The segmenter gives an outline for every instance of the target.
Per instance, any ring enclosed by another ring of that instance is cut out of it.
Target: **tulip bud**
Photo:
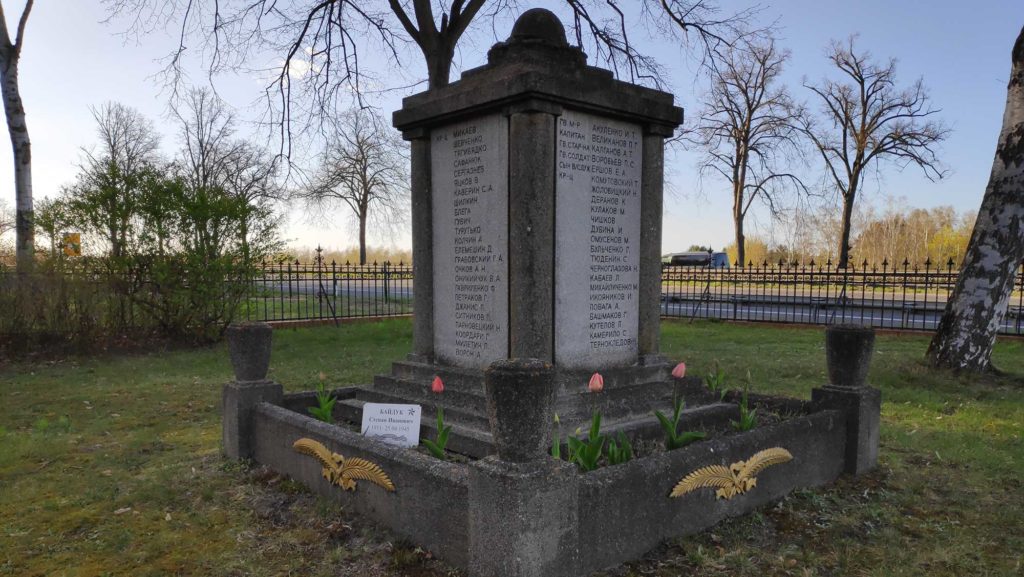
[[[439,376],[435,376],[432,382],[431,387],[431,392],[437,394],[443,393],[444,390],[444,386],[443,382]]]
[[[672,371],[671,375],[675,378],[680,379],[684,377],[686,372],[686,367],[685,363],[681,362],[676,365]]]
[[[594,373],[590,379],[588,386],[588,391],[594,393],[602,391],[604,386],[604,382],[603,378],[600,373]]]

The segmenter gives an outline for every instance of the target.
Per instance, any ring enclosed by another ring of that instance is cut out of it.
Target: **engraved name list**
[[[494,360],[506,357],[508,348],[507,315],[508,296],[506,251],[507,247],[507,134],[504,117],[491,116],[433,131],[432,140],[432,176],[434,193],[435,331],[435,352],[441,359],[460,366],[483,367]]]
[[[567,110],[558,120],[556,164],[557,221],[556,278],[556,359],[562,365],[580,368],[596,368],[635,360],[637,350],[641,166],[641,142],[639,126]]]

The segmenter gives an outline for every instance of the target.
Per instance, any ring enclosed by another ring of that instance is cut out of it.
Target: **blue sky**
[[[1010,47],[1024,22],[1024,4],[1019,0],[980,0],[975,2],[874,0],[842,1],[781,0],[762,4],[764,20],[778,19],[782,45],[793,52],[785,77],[795,96],[807,100],[810,95],[800,85],[804,77],[814,82],[831,73],[823,54],[828,41],[859,33],[858,46],[869,50],[877,59],[898,58],[898,78],[907,84],[922,76],[942,119],[954,130],[942,149],[942,157],[951,172],[948,178],[932,184],[915,168],[884,167],[881,179],[870,181],[866,197],[880,202],[884,195],[901,196],[912,206],[952,205],[961,211],[977,209],[987,181],[1004,104]],[[94,143],[94,125],[88,108],[112,99],[135,107],[151,118],[165,137],[164,148],[169,152],[176,146],[173,127],[167,118],[167,99],[154,75],[162,68],[158,60],[177,42],[172,30],[155,32],[135,44],[117,35],[125,23],[106,24],[102,0],[38,0],[30,20],[21,70],[21,85],[33,147],[35,195],[40,198],[54,194],[74,177],[81,147]],[[677,194],[666,201],[665,252],[683,250],[693,242],[722,247],[732,238],[728,193],[722,183],[706,180],[698,191],[694,155],[685,153],[670,157],[670,182]],[[700,86],[694,83],[694,68],[684,62],[679,47],[660,41],[644,41],[644,46],[670,68],[669,80],[679,104],[696,115]],[[284,232],[295,244],[340,247],[355,244],[354,236],[339,218],[336,226],[310,225],[295,210]],[[263,83],[257,73],[217,78],[217,91],[246,118],[252,118],[259,105]],[[489,26],[480,26],[474,41],[463,45],[460,54],[463,68],[484,63],[486,49],[495,40]],[[9,147],[0,158],[0,199],[13,207],[14,196]],[[398,93],[378,102],[387,113],[400,105]],[[416,54],[410,54],[409,78],[422,76]],[[22,2],[2,0],[10,21]],[[206,80],[201,70],[195,67],[191,79],[198,85]],[[404,234],[392,240],[399,246],[409,246],[409,236]],[[506,35],[511,24],[497,23],[498,35]],[[807,171],[811,178],[821,173],[816,162]],[[722,1],[723,5],[743,8],[748,3]],[[524,2],[524,8],[546,5],[542,2]],[[762,214],[757,219],[762,226],[768,222]],[[270,54],[263,64],[273,64]]]

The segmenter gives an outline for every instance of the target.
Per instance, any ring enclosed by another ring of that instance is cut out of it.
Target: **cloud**
[[[292,58],[288,64],[288,76],[293,79],[299,80],[312,72],[318,74],[321,68],[320,65],[314,65],[309,59],[301,58],[297,55]],[[285,65],[283,59],[278,66],[279,69]]]

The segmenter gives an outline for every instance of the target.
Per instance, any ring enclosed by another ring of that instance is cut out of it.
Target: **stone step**
[[[449,367],[409,361],[392,363],[391,376],[404,380],[421,384],[425,388],[429,388],[435,376],[440,376],[445,385],[445,390],[483,394],[484,373],[480,370],[456,367]],[[649,365],[635,365],[606,369],[601,371],[606,391],[621,388],[626,388],[643,384],[668,381],[671,368],[666,362]],[[585,371],[559,369],[554,376],[561,392],[585,391],[593,372]]]
[[[670,381],[670,366],[666,364],[655,364],[653,365],[635,365],[606,369],[599,371],[603,379],[605,393],[618,389],[626,389],[640,385]],[[556,381],[563,393],[586,392],[593,371],[563,370],[556,372]]]
[[[483,372],[478,370],[411,362],[406,361],[392,363],[391,376],[403,380],[419,384],[428,390],[435,376],[439,376],[443,381],[446,392],[453,391],[483,394]]]
[[[556,411],[562,421],[575,427],[589,421],[594,410],[599,410],[606,421],[612,423],[619,421],[650,416],[654,410],[671,411],[674,383],[668,380],[650,382],[642,379],[637,382],[609,387],[606,380],[604,392],[596,395],[587,391],[585,382],[573,388],[572,392],[563,392],[556,403]],[[489,430],[486,418],[486,400],[481,390],[470,392],[463,387],[450,387],[446,384],[445,392],[439,395],[429,393],[429,385],[389,375],[375,377],[372,391],[406,402],[443,406],[446,411],[457,411],[470,417],[458,420],[461,424],[484,431]],[[660,373],[651,369],[640,374],[646,378],[652,378]],[[413,363],[402,363],[408,366]],[[457,420],[453,413],[453,421]]]
[[[306,415],[308,414],[308,408],[318,406],[316,395],[316,391],[304,391],[285,395],[282,401],[282,406],[290,410]],[[357,394],[358,387],[344,387],[334,389],[330,391],[331,396],[340,400],[350,398]]]
[[[448,450],[475,458],[481,458],[493,452],[491,437],[489,433],[470,427],[449,420],[449,411],[445,410],[445,424],[452,426],[447,446]],[[338,402],[335,407],[335,415],[340,418],[357,423],[361,422],[364,405],[368,402],[377,402],[373,399],[355,398],[350,398]],[[435,408],[423,405],[423,412],[420,429],[420,438],[435,439],[437,435],[436,418]]]
[[[470,392],[464,389],[446,386],[443,393],[436,395],[430,392],[429,383],[423,383],[387,375],[378,375],[374,377],[373,389],[379,392],[423,404],[436,404],[446,408],[451,408],[481,415],[485,414],[486,404],[482,388],[477,392]]]
[[[739,411],[737,405],[729,403],[715,403],[685,409],[680,413],[679,430],[705,431],[722,425],[732,419],[738,418]],[[620,421],[607,427],[602,426],[602,430],[613,436],[619,431],[623,431],[635,439],[650,440],[659,440],[664,438],[664,434],[653,413],[631,420]],[[662,411],[671,421],[672,409]],[[651,426],[652,420],[658,426]]]
[[[584,391],[561,394],[556,403],[556,410],[564,426],[581,426],[589,422],[595,410],[600,411],[603,420],[609,423],[640,418],[650,417],[656,409],[665,412],[672,410],[673,382],[644,383],[612,389],[605,388],[602,393],[592,393]]]
[[[707,431],[721,426],[730,420],[738,418],[738,406],[730,403],[715,403],[691,408],[686,408],[681,412],[678,427],[678,431]],[[620,431],[624,433],[632,440],[634,446],[638,443],[664,443],[665,433],[652,413],[634,418],[629,418],[613,422],[609,422],[602,418],[601,433],[610,439],[616,437]],[[563,454],[567,454],[567,437],[574,434],[575,428],[570,428],[563,422],[560,428],[562,450]],[[580,427],[580,439],[589,433],[589,418],[585,426]],[[672,411],[661,411],[671,419]]]
[[[444,409],[446,422],[457,424],[468,428],[477,429],[484,432],[489,431],[489,424],[485,415],[467,411],[462,408],[445,405],[444,400],[444,395],[431,395],[426,398],[412,399],[408,397],[395,395],[383,392],[374,388],[359,388],[357,392],[350,396],[366,402],[402,404],[419,404],[423,411],[422,419],[436,422],[436,408],[439,406]]]

